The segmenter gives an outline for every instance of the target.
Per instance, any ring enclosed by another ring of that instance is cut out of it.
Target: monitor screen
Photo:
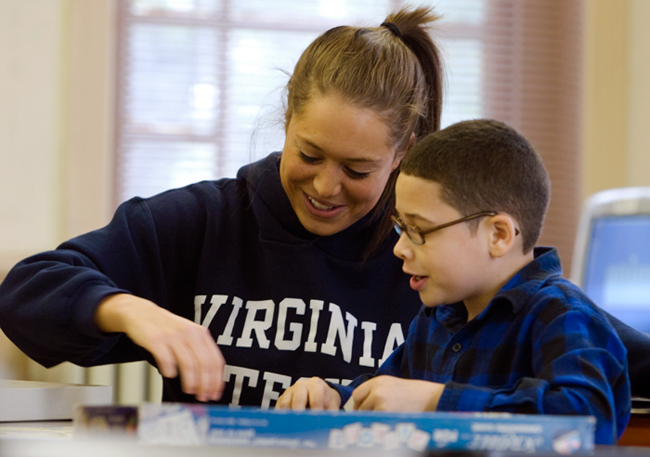
[[[650,215],[627,215],[625,216],[604,216],[593,219],[585,257],[583,283],[583,290],[595,303],[635,329],[650,334]]]

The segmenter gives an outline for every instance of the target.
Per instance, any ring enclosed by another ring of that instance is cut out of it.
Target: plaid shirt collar
[[[503,310],[503,304],[510,303],[513,314],[517,314],[532,296],[552,277],[563,275],[557,248],[547,247],[536,247],[534,251],[534,260],[524,267],[511,278],[494,297],[483,311],[475,318],[482,321],[494,308]],[[462,302],[448,305],[443,305],[433,308],[426,308],[424,312],[428,317],[433,317],[451,331],[454,332],[467,323],[467,311],[465,305]]]

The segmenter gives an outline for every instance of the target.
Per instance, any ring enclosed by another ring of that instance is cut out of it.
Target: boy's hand
[[[300,411],[304,410],[308,407],[313,410],[338,410],[340,407],[341,399],[339,393],[328,385],[325,381],[317,377],[313,377],[308,379],[300,379],[282,394],[278,399],[275,406],[276,409],[291,409],[296,411]]]
[[[378,376],[363,383],[353,391],[351,398],[354,402],[354,410],[370,410],[412,412],[435,411],[445,386],[441,384],[428,381],[405,379],[389,376]]]

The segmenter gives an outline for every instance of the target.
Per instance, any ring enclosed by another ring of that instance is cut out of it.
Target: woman
[[[17,265],[0,287],[0,320],[3,330],[25,353],[47,367],[68,360],[83,366],[146,359],[156,364],[165,379],[164,399],[172,401],[215,401],[237,405],[270,406],[280,393],[301,377],[319,376],[343,383],[376,368],[404,338],[409,323],[421,304],[391,250],[396,238],[390,230],[393,188],[400,160],[414,141],[439,127],[442,71],[438,51],[424,28],[436,18],[429,9],[403,9],[375,28],[336,27],[316,39],[302,55],[288,84],[284,150],[240,170],[237,178],[201,183],[144,200],[136,198],[121,205],[109,226],[63,243],[57,250],[33,256]]]

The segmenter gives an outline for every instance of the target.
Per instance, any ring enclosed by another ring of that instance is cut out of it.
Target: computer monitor
[[[571,274],[571,280],[582,288],[589,297],[599,306],[637,330],[650,334],[650,187],[633,187],[629,188],[612,189],[596,193],[584,202],[575,243]]]

